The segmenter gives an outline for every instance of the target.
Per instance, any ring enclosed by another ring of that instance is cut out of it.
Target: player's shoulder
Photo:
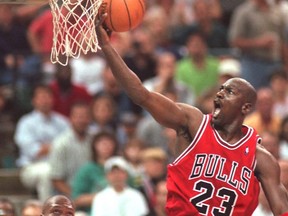
[[[186,103],[177,103],[177,104],[182,110],[186,115],[187,117],[192,118],[195,120],[198,119],[202,120],[203,116],[204,115],[200,109],[196,107]]]
[[[257,160],[256,167],[256,172],[262,174],[260,173],[264,174],[272,172],[276,172],[279,171],[279,165],[277,160],[265,147],[260,144],[257,144],[256,149],[256,162]]]
[[[177,103],[180,108],[184,113],[187,119],[187,125],[183,125],[180,129],[184,131],[189,131],[190,135],[193,137],[194,137],[203,121],[203,119],[205,115],[196,107],[192,106],[188,104],[181,103]]]

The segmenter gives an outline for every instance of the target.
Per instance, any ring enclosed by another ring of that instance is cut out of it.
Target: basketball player
[[[288,201],[286,191],[279,179],[279,166],[274,157],[260,145],[260,138],[253,128],[243,125],[244,118],[253,109],[256,99],[255,89],[246,81],[240,78],[234,78],[227,81],[222,85],[215,97],[213,113],[205,115],[195,107],[181,103],[175,103],[163,96],[155,92],[149,92],[142,84],[136,75],[129,69],[110,43],[108,34],[100,24],[108,14],[102,13],[96,27],[99,43],[113,72],[115,77],[126,91],[128,95],[134,102],[147,110],[159,123],[176,131],[179,141],[175,147],[176,159],[168,166],[167,187],[168,191],[166,208],[168,216],[201,215],[228,215],[247,216],[252,214],[258,203],[259,187],[259,181],[262,185],[274,215],[288,215]]]
[[[42,213],[41,216],[49,216],[47,215],[58,216],[62,215],[69,216],[74,216],[75,214],[75,208],[71,200],[66,197],[67,196],[60,195],[56,195],[47,199],[43,205]]]

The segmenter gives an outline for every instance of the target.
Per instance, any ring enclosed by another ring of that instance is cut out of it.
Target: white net
[[[53,41],[53,46],[51,52],[51,63],[59,63],[63,65],[67,65],[70,57],[74,58],[78,58],[82,54],[87,54],[87,51],[96,52],[99,47],[96,33],[95,28],[95,21],[99,8],[102,3],[102,0],[50,0],[49,2],[51,9],[53,17],[54,34]]]

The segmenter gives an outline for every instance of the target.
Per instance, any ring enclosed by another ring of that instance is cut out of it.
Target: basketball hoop
[[[95,52],[99,49],[97,37],[95,27],[95,20],[98,13],[98,10],[101,5],[103,0],[0,0],[0,4],[44,4],[49,1],[49,3],[53,17],[53,44],[51,52],[51,63],[59,63],[64,66],[68,64],[69,57],[78,58],[82,54],[87,54],[88,51]]]
[[[96,33],[95,28],[95,20],[100,6],[103,0],[49,0],[50,5],[53,17],[53,27],[54,25],[53,34],[54,34],[53,41],[53,46],[51,52],[51,63],[59,63],[64,66],[68,64],[69,57],[78,58],[82,53],[87,55],[88,51],[97,52],[99,47]]]

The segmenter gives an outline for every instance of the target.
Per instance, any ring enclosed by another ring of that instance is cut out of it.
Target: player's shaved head
[[[255,89],[249,82],[244,79],[236,77],[237,78],[231,78],[230,80],[236,83],[239,88],[244,96],[244,99],[245,97],[247,103],[251,103],[254,108],[257,98],[257,94]]]
[[[64,215],[74,216],[75,212],[75,208],[74,205],[70,199],[65,196],[61,195],[55,195],[46,200],[43,206],[42,213],[42,215],[46,216],[50,215],[54,215],[54,212],[59,212]]]

